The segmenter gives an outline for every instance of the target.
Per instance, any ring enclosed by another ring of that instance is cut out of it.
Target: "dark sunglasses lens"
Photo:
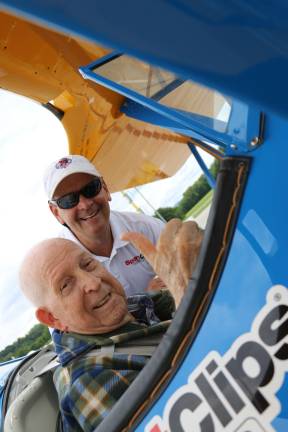
[[[101,180],[98,178],[96,178],[81,189],[80,193],[86,198],[92,198],[99,194],[99,191],[100,193],[102,187]]]
[[[84,196],[86,198],[92,198],[99,194],[101,190],[102,186],[101,180],[99,178],[95,178],[85,186],[78,192],[72,192],[60,198],[56,201],[59,208],[64,209],[70,209],[76,206],[79,202],[79,198],[80,194]]]
[[[75,207],[79,202],[79,193],[77,192],[72,192],[74,193],[70,193],[58,199],[57,202],[58,207],[62,209],[69,209]]]

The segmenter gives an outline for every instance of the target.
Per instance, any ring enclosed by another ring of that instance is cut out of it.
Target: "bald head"
[[[42,323],[60,330],[89,334],[100,334],[110,332],[123,325],[132,319],[128,311],[125,293],[122,286],[92,255],[75,243],[69,240],[56,238],[43,241],[32,248],[25,258],[20,270],[20,285],[24,294],[36,307],[36,317]]]
[[[21,266],[19,275],[20,283],[20,287],[24,295],[37,307],[46,306],[47,300],[47,294],[49,290],[49,280],[45,277],[46,275],[44,270],[47,262],[52,257],[56,257],[63,248],[68,247],[69,249],[80,248],[78,245],[68,240],[59,238],[52,238],[43,241],[37,244],[28,252],[23,261]]]

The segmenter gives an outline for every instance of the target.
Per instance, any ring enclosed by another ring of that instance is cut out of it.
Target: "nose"
[[[101,278],[97,276],[90,273],[85,273],[85,277],[83,274],[83,283],[82,288],[85,294],[86,293],[87,294],[99,291],[99,290],[101,286]]]
[[[83,209],[87,210],[91,205],[93,198],[87,198],[80,194],[79,198],[79,202],[77,206],[79,210]]]

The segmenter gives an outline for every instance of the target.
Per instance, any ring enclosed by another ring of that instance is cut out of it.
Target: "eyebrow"
[[[81,266],[83,262],[90,259],[92,261],[98,266],[100,265],[98,264],[101,264],[98,260],[93,257],[93,255],[88,252],[86,252],[84,251],[80,256],[79,262]]]
[[[81,262],[82,258],[83,259],[89,258],[93,260],[95,260],[93,256],[90,254],[88,253],[90,252],[83,251],[79,257]]]

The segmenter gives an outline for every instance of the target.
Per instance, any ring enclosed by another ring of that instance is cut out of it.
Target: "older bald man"
[[[52,336],[61,366],[57,369],[54,379],[59,397],[63,423],[65,431],[93,431],[110,411],[116,402],[145,365],[149,357],[142,355],[117,354],[116,347],[128,341],[133,342],[139,338],[155,335],[158,344],[170,321],[161,322],[155,313],[153,300],[146,294],[127,299],[123,287],[92,255],[73,242],[63,239],[51,239],[40,243],[33,248],[23,262],[20,273],[21,289],[36,307],[36,315],[39,321],[55,329]],[[194,222],[183,223],[174,219],[168,223],[160,238],[156,248],[140,233],[128,233],[123,236],[142,252],[174,296],[177,306],[180,301],[196,263],[202,238],[202,232]],[[99,351],[97,355],[88,355],[96,346]]]

